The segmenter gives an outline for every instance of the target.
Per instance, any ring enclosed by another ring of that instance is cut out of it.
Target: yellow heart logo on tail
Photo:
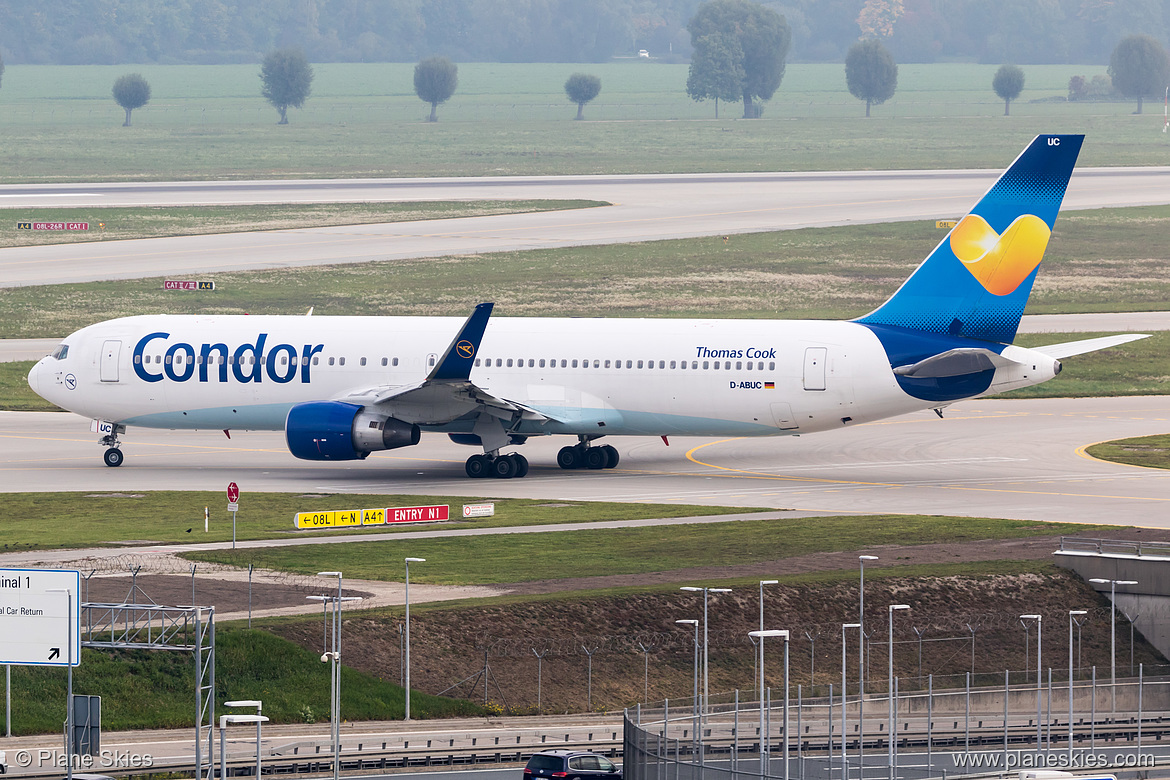
[[[955,255],[988,292],[1001,296],[1013,293],[1041,262],[1051,233],[1046,223],[1036,216],[1027,214],[1020,216],[1000,236],[981,216],[970,214],[962,219],[950,233],[950,246]]]

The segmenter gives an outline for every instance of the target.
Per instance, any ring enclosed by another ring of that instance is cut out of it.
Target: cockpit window
[[[69,348],[67,344],[62,343],[54,349],[50,356],[55,359],[60,360],[66,359],[68,354]]]

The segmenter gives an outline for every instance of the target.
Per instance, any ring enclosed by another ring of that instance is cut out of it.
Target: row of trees
[[[785,17],[754,0],[710,0],[701,5],[688,25],[693,52],[685,90],[696,101],[714,99],[718,117],[718,102],[742,100],[744,118],[756,118],[762,111],[759,101],[769,100],[781,85],[791,42],[791,30]],[[889,49],[877,37],[890,29],[893,3],[874,0],[862,22],[875,35],[853,43],[845,56],[845,80],[850,93],[866,103],[866,117],[871,115],[871,107],[889,100],[896,90],[898,67]],[[1141,113],[1143,96],[1160,95],[1170,81],[1170,60],[1160,42],[1147,35],[1133,35],[1125,38],[1113,49],[1109,71],[1113,86],[1120,94],[1137,98],[1137,113]],[[992,86],[996,94],[1005,101],[1005,115],[1010,114],[1010,103],[1020,95],[1024,82],[1024,72],[1016,65],[1004,65],[996,73]]]
[[[283,47],[301,47],[314,62],[351,61],[415,61],[438,51],[457,61],[600,61],[646,48],[656,57],[683,62],[692,54],[687,26],[701,0],[263,0],[100,0],[82,3],[72,0],[0,3],[0,51],[10,63],[78,64],[259,62],[264,52]],[[1106,62],[1113,41],[1141,32],[1164,42],[1170,39],[1170,0],[764,0],[763,5],[788,19],[793,57],[802,61],[840,62],[859,35],[879,38],[899,62],[930,62],[942,59],[1028,63]],[[876,18],[881,21],[876,37],[868,29]]]
[[[283,49],[271,52],[264,58],[260,72],[262,96],[278,110],[280,117],[278,124],[288,124],[287,109],[302,107],[309,97],[314,76],[312,68],[302,51],[294,49]],[[414,72],[414,89],[419,98],[431,106],[428,122],[437,122],[437,107],[453,96],[458,84],[458,67],[445,57],[432,57],[417,63]],[[132,111],[147,104],[151,96],[150,85],[140,73],[131,73],[119,77],[113,85],[112,92],[115,102],[125,110],[125,127],[131,126]],[[582,119],[584,106],[600,93],[601,83],[599,77],[583,73],[575,73],[569,77],[564,86],[567,97],[578,106],[577,119]],[[0,59],[0,77],[3,72],[3,63]]]

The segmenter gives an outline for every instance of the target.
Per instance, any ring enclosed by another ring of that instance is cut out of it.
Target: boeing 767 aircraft
[[[557,453],[561,468],[611,469],[619,462],[616,448],[594,443],[605,436],[771,436],[831,430],[921,410],[939,410],[951,403],[1045,382],[1061,371],[1060,359],[1144,337],[1122,335],[1026,349],[1012,344],[1081,146],[1081,135],[1038,135],[888,301],[871,313],[852,321],[492,318],[493,303],[480,303],[466,320],[441,317],[184,316],[149,315],[115,319],[78,330],[32,368],[27,380],[34,391],[58,406],[93,419],[108,467],[124,463],[120,436],[129,428],[283,430],[291,454],[306,460],[343,461],[418,443],[422,431],[444,432],[457,443],[483,448],[465,462],[468,477],[525,477],[529,461],[511,450],[533,436],[568,435],[578,440]]]

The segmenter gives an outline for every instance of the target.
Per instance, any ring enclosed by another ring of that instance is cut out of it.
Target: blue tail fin
[[[1036,137],[970,212],[953,229],[888,301],[871,313],[855,321],[863,324],[896,326],[929,333],[967,337],[991,342],[1012,343],[1083,141],[1084,135],[1041,135]]]

